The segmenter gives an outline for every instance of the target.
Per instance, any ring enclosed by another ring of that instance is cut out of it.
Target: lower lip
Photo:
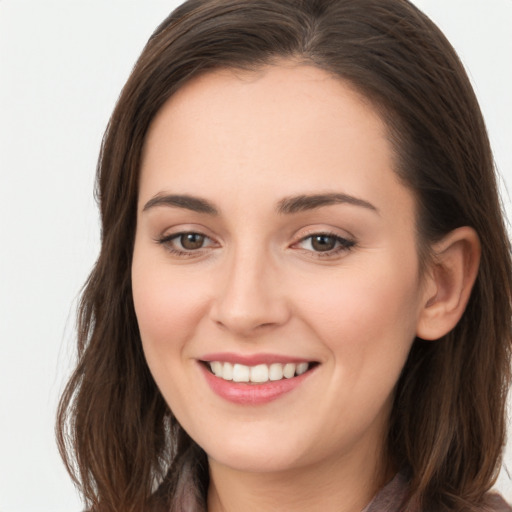
[[[241,383],[225,380],[214,375],[205,367],[203,363],[199,363],[206,380],[213,392],[224,399],[233,403],[245,405],[256,405],[268,403],[275,400],[300,386],[309,376],[314,370],[314,368],[299,376],[288,379],[284,378],[278,381],[270,381],[261,384]]]

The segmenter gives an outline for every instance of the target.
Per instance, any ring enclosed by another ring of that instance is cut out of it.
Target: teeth
[[[233,380],[233,366],[231,363],[225,362],[222,367],[222,378],[226,380]]]
[[[269,372],[269,378],[271,381],[275,381],[280,380],[283,378],[283,365],[278,363],[275,363],[270,365]]]
[[[303,374],[310,368],[310,364],[306,362],[296,364],[292,363],[280,364],[282,363],[274,363],[270,365],[262,364],[254,366],[248,366],[240,364],[232,364],[228,362],[212,361],[209,365],[213,374],[218,377],[228,381],[240,382],[263,383],[270,381],[278,381],[284,378],[289,379]]]
[[[292,378],[295,374],[296,365],[293,363],[288,363],[284,365],[283,373],[284,377],[290,379],[288,378]]]
[[[269,381],[269,368],[266,364],[261,364],[250,368],[250,381],[254,383],[261,383]]]
[[[213,362],[211,362],[210,365],[212,371],[216,376],[221,377],[222,377],[223,373],[223,365],[221,362],[215,361]]]
[[[300,375],[306,372],[308,368],[308,363],[299,363],[296,368],[296,374],[299,375]]]
[[[250,376],[250,368],[247,366],[239,364],[234,364],[233,368],[232,377],[234,382],[249,382]]]

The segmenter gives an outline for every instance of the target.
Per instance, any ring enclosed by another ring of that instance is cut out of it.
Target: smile
[[[279,381],[283,379],[289,379],[303,374],[308,371],[312,363],[305,362],[297,363],[286,363],[260,364],[253,366],[248,366],[243,364],[218,361],[209,361],[208,365],[211,371],[215,376],[227,381],[259,384],[271,381]]]
[[[230,402],[241,405],[261,405],[275,400],[302,386],[303,382],[308,379],[320,365],[315,361],[298,360],[294,361],[282,356],[266,355],[245,356],[221,353],[205,356],[203,360],[198,360],[199,366],[208,385],[215,394]]]

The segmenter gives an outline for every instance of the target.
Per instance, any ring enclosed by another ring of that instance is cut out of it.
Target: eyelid
[[[296,234],[295,240],[289,247],[296,250],[299,250],[311,256],[319,258],[333,258],[349,251],[356,245],[356,241],[354,237],[346,232],[342,233],[330,227],[326,228],[321,226],[311,226]],[[154,238],[154,240],[157,244],[162,246],[171,254],[180,257],[198,257],[202,255],[213,248],[222,246],[214,237],[206,233],[210,230],[204,228],[191,225],[181,225],[166,229],[163,234]],[[177,247],[174,241],[185,235],[189,235],[194,234],[203,237],[205,246],[190,249]],[[317,250],[313,247],[309,248],[301,247],[307,240],[321,236],[333,238],[335,242],[333,249],[321,250]]]
[[[192,233],[201,235],[215,241],[220,237],[209,228],[201,224],[189,223],[178,223],[173,225],[168,225],[157,231],[155,231],[154,238],[155,241],[166,239],[171,239],[180,235]]]
[[[301,232],[297,237],[298,239],[291,246],[291,248],[302,251],[316,258],[332,258],[339,257],[353,249],[357,244],[355,237],[347,233],[342,234],[331,228],[324,228],[317,226],[308,228],[306,231]],[[299,247],[299,245],[310,239],[314,238],[316,236],[322,236],[334,238],[336,242],[335,248],[324,251],[317,251],[312,248],[310,249]]]
[[[198,235],[211,242],[214,242],[212,238],[205,234],[198,231],[181,231],[179,232],[166,235],[157,240],[161,243],[166,243],[179,238],[185,235]],[[208,244],[209,245],[207,246],[212,245],[214,244]],[[192,249],[188,251],[194,251]]]
[[[341,236],[335,233],[328,232],[322,231],[324,232],[318,232],[305,236],[301,238],[296,242],[292,245],[296,245],[306,240],[321,236],[328,237],[332,238],[339,242],[343,245],[351,245],[355,244],[355,241],[347,237]]]
[[[199,257],[212,248],[220,246],[213,236],[206,234],[206,229],[194,227],[195,226],[180,226],[176,227],[176,231],[172,231],[166,230],[165,234],[160,235],[154,238],[154,241],[159,245],[164,247],[166,251],[172,255],[180,257]],[[194,249],[190,249],[175,247],[173,246],[173,242],[183,236],[190,234],[200,235],[207,241],[207,245]]]
[[[296,241],[294,244],[307,238],[316,235],[323,235],[332,236],[337,238],[354,242],[356,241],[356,237],[351,233],[349,231],[327,225],[311,225],[298,230],[293,237]]]

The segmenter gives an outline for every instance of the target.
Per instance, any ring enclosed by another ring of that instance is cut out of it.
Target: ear
[[[454,230],[433,246],[433,256],[431,264],[425,275],[425,296],[418,322],[416,335],[420,338],[427,340],[439,339],[453,329],[461,318],[469,299],[478,272],[481,250],[479,238],[475,230],[466,226]]]

